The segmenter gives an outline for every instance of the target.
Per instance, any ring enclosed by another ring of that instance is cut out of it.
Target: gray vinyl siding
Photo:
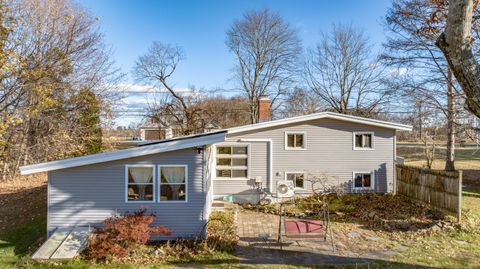
[[[204,225],[205,195],[203,177],[203,154],[198,154],[195,148],[133,158],[49,172],[48,223],[47,227],[49,234],[57,227],[85,226],[89,225],[96,226],[101,225],[102,221],[116,213],[121,213],[127,211],[131,212],[144,206],[157,214],[154,224],[163,225],[172,230],[172,238],[176,237],[198,235]],[[155,165],[182,164],[188,165],[188,202],[170,203],[157,202],[153,203],[129,203],[125,201],[125,168],[127,164],[131,165],[138,164],[151,164]]]
[[[307,177],[326,175],[331,184],[344,186],[348,191],[352,191],[352,172],[364,172],[371,171],[375,173],[375,192],[393,192],[394,170],[394,142],[395,130],[331,119],[319,119],[295,124],[267,128],[228,136],[227,141],[234,142],[243,139],[271,139],[273,143],[273,167],[272,171],[273,177],[272,188],[275,193],[276,181],[285,179],[285,171],[293,172],[300,171],[306,172]],[[264,187],[268,189],[268,150],[266,142],[249,142],[252,148],[250,167],[252,172],[251,179],[260,174],[264,179]],[[252,181],[214,181],[214,194],[243,194],[248,190],[252,190]],[[306,150],[285,150],[285,131],[293,131],[306,132]],[[374,150],[353,150],[353,132],[365,131],[374,132]],[[298,190],[297,193],[311,193],[311,187],[306,180],[304,190]]]

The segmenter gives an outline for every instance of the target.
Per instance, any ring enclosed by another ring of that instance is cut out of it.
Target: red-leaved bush
[[[147,208],[140,208],[140,209],[132,213],[127,212],[120,216],[110,217],[104,221],[105,228],[97,228],[95,235],[91,238],[87,252],[88,256],[93,259],[107,259],[113,257],[123,257],[129,254],[131,250],[135,245],[142,244],[146,244],[147,242],[153,234],[171,235],[171,231],[162,226],[150,226],[154,220],[156,216],[154,213],[146,214]]]

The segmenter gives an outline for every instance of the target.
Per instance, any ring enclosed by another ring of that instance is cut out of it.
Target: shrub
[[[207,234],[206,239],[207,245],[214,250],[220,251],[233,252],[238,242],[238,236],[236,232],[235,225],[234,217],[233,213],[227,212],[213,212],[210,217],[207,227],[206,234]]]
[[[109,218],[104,221],[105,227],[96,229],[95,234],[90,240],[88,249],[87,250],[87,256],[92,259],[99,260],[108,259],[114,257],[123,257],[129,254],[132,248],[139,244],[146,244],[147,242],[153,234],[161,234],[168,235],[172,234],[169,230],[162,226],[150,226],[154,220],[156,216],[154,213],[146,214],[146,208],[142,208],[132,213],[126,213],[120,216],[114,216]]]

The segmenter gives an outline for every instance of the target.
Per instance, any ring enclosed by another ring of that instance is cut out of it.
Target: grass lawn
[[[455,148],[455,161],[456,169],[469,170],[480,169],[480,147],[479,149],[471,147],[466,148]],[[407,147],[401,147],[397,148],[397,155],[405,158],[406,164],[421,166],[425,166],[425,158],[424,147],[418,146],[409,146]],[[444,169],[445,163],[445,154],[446,150],[445,147],[437,147],[435,154],[435,159],[432,168],[437,169]]]

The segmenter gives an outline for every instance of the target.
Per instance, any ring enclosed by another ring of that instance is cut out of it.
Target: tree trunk
[[[250,116],[251,124],[254,124],[258,122],[258,102],[257,98],[253,98],[250,102]]]
[[[455,150],[455,116],[454,99],[454,95],[452,83],[453,78],[450,68],[448,69],[447,92],[447,135],[446,156],[446,160],[445,171],[455,171],[455,156],[454,158]]]
[[[436,44],[442,51],[456,79],[461,86],[464,92],[467,97],[466,102],[467,109],[480,118],[480,67],[474,56],[472,49],[472,41],[471,32],[472,28],[473,0],[450,0],[446,28],[444,32],[439,37]]]

